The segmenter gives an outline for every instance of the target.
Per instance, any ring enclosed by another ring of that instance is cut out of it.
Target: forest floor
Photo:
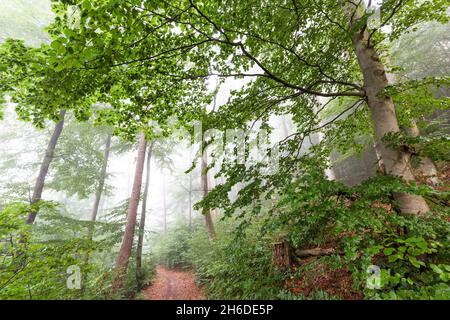
[[[205,298],[203,291],[195,282],[195,274],[191,271],[170,270],[158,265],[157,270],[156,278],[152,284],[143,291],[146,300],[204,300]]]

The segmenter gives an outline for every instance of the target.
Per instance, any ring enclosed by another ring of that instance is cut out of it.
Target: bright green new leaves
[[[104,160],[104,146],[106,137],[110,132],[109,128],[95,127],[89,122],[79,123],[70,115],[66,117],[65,126],[55,151],[55,155],[52,164],[52,179],[46,186],[58,191],[65,191],[69,197],[77,195],[79,199],[87,198],[96,192],[101,179],[101,170]],[[111,188],[107,185],[104,189],[108,190]]]
[[[39,48],[28,48],[21,41],[7,40],[0,48],[1,53],[0,68],[1,72],[0,85],[1,93],[9,95],[12,102],[17,103],[16,110],[21,119],[32,122],[39,127],[43,127],[46,119],[58,121],[61,109],[74,109],[77,116],[80,120],[86,119],[90,113],[89,109],[91,104],[89,94],[92,84],[83,83],[84,75],[76,72],[61,72],[51,69],[51,59],[53,52],[49,46],[43,45]]]

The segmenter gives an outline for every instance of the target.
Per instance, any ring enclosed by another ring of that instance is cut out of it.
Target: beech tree
[[[430,77],[446,77],[449,73],[449,61],[448,50],[445,45],[447,41],[450,28],[448,24],[442,24],[430,22],[418,26],[417,30],[401,36],[391,49],[392,64],[398,67],[397,78],[404,80],[418,80]],[[432,97],[440,97],[443,104],[431,104],[429,99],[414,101],[411,99],[402,99],[396,102],[396,106],[400,106],[400,123],[407,133],[414,138],[419,138],[423,136],[422,131],[430,138],[429,128],[438,123],[442,126],[445,120],[446,110],[446,101],[449,95],[448,86],[431,86],[429,95]],[[435,163],[436,157],[436,153],[420,154],[416,151],[415,156],[419,158],[418,171],[429,183],[436,184],[440,182],[437,176],[437,169]],[[430,140],[426,143],[430,146]],[[438,115],[445,116],[440,118]]]
[[[46,178],[48,173],[49,167],[53,158],[55,148],[59,138],[63,129],[64,122],[65,110],[61,111],[61,120],[57,123],[49,141],[46,149],[44,158],[41,164],[36,182],[33,190],[33,194],[31,200],[31,205],[36,205],[42,198],[42,194],[44,187]],[[38,210],[36,206],[27,216],[26,223],[30,225],[34,223]]]
[[[368,32],[367,22],[361,26],[363,14],[360,7],[347,3],[344,8],[350,21],[350,26],[352,29],[352,43],[364,81],[364,90],[366,99],[372,118],[378,150],[385,169],[388,174],[401,177],[407,182],[416,181],[410,168],[410,154],[406,152],[389,147],[382,139],[389,133],[396,133],[400,131],[394,105],[392,99],[383,92],[388,85],[386,73],[386,68],[381,61],[380,55],[370,42],[374,31]],[[393,194],[400,206],[400,210],[405,213],[413,213],[417,214],[429,211],[429,207],[423,198],[413,195],[405,193]],[[396,7],[391,8],[395,14]],[[397,4],[400,6],[401,2]]]
[[[100,174],[100,178],[95,195],[95,198],[92,210],[91,217],[91,221],[95,223],[101,198],[105,186],[106,174],[109,157],[111,145],[111,136],[112,135],[108,134],[105,140],[104,152],[104,156],[102,168]]]
[[[206,152],[202,157],[201,162],[201,184],[203,193],[203,197],[206,197],[208,195],[210,186],[209,186],[207,158]],[[208,236],[209,242],[213,241],[216,237],[216,233],[214,228],[214,224],[212,218],[210,210],[206,209],[204,209],[202,214],[204,215],[205,224]]]
[[[213,1],[198,3],[192,0],[184,0],[173,3],[105,0],[94,4],[80,1],[80,28],[72,30],[56,25],[71,36],[58,38],[52,43],[63,47],[64,55],[59,65],[70,62],[79,67],[108,70],[124,66],[137,78],[136,70],[145,68],[167,84],[177,81],[178,86],[204,83],[204,79],[214,75],[221,77],[249,77],[254,79],[248,87],[234,98],[229,106],[218,111],[214,118],[215,127],[224,128],[239,125],[258,119],[264,120],[272,113],[292,113],[294,120],[302,126],[295,136],[297,139],[317,129],[318,118],[315,114],[316,97],[330,98],[349,97],[356,99],[351,108],[358,108],[366,104],[370,112],[378,148],[388,174],[401,177],[406,182],[416,181],[409,166],[410,153],[389,147],[383,139],[388,135],[400,132],[393,102],[387,92],[386,67],[383,63],[382,43],[397,38],[420,22],[430,20],[447,21],[445,1],[385,1],[381,6],[381,21],[374,27],[368,26],[368,20],[374,13],[368,4],[337,0],[293,1],[288,4],[267,3],[256,0],[244,2],[232,1],[224,4]],[[416,195],[400,192],[394,195],[402,212],[416,214],[430,210],[424,199]],[[167,63],[183,63],[188,62],[181,70],[167,69]],[[126,32],[120,32],[123,25],[134,25]],[[94,29],[103,31],[102,39],[96,37]],[[66,4],[60,4],[61,13],[66,8]],[[94,47],[85,44],[95,40]],[[391,28],[388,33],[382,27]],[[131,46],[134,50],[123,50]],[[144,76],[151,77],[148,71]]]
[[[145,184],[142,201],[141,214],[139,222],[138,239],[136,253],[136,280],[138,288],[141,289],[143,285],[142,280],[142,254],[144,238],[145,228],[146,215],[147,211],[147,201],[150,182],[150,167],[152,155],[153,145],[154,147],[154,141],[152,141],[148,148],[146,162],[146,171]]]
[[[139,139],[136,166],[131,196],[128,207],[127,219],[125,227],[125,230],[120,248],[117,258],[115,268],[116,270],[116,274],[112,288],[113,292],[117,292],[123,284],[123,278],[126,274],[133,243],[135,232],[137,213],[141,192],[142,178],[144,169],[146,149],[146,139],[144,133],[141,133]]]
[[[91,214],[90,218],[91,224],[88,228],[88,241],[91,241],[93,239],[95,228],[95,223],[97,219],[98,212],[101,198],[105,188],[105,182],[107,174],[107,169],[111,146],[111,134],[108,134],[105,140],[104,153],[103,163],[102,166],[95,196]],[[85,260],[86,264],[89,260],[89,254],[86,254]]]

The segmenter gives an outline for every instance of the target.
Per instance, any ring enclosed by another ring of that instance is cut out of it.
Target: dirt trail
[[[150,300],[204,300],[205,298],[202,289],[195,284],[195,276],[193,272],[189,271],[182,271],[170,270],[158,265],[156,278],[152,285],[143,290],[145,299]]]

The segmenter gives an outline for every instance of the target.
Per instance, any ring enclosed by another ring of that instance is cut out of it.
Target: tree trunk
[[[146,211],[147,199],[150,181],[150,166],[151,162],[152,152],[154,141],[150,145],[147,153],[146,166],[146,180],[145,185],[142,202],[141,214],[138,235],[138,239],[136,257],[136,278],[137,286],[138,290],[141,290],[143,285],[142,270],[142,255],[143,243],[145,228]]]
[[[289,269],[291,265],[292,261],[291,258],[292,254],[290,245],[288,241],[287,240],[283,240],[283,241],[275,243],[273,246],[272,253],[272,263],[275,268],[284,269]]]
[[[120,249],[116,262],[116,275],[112,287],[112,292],[115,293],[123,286],[123,279],[126,274],[129,260],[131,253],[135,229],[138,208],[144,167],[146,150],[146,143],[145,136],[142,132],[139,139],[138,155],[137,157],[135,173],[131,196],[129,201],[126,226]]]
[[[49,167],[54,155],[54,151],[63,128],[64,123],[64,119],[66,111],[61,109],[60,115],[61,119],[56,125],[49,142],[48,143],[43,162],[41,164],[38,176],[36,181],[31,200],[31,205],[38,203],[41,199],[46,177],[49,169]],[[34,223],[38,210],[34,208],[28,215],[26,220],[26,224],[31,225]]]
[[[167,211],[166,194],[166,184],[165,177],[163,177],[163,232],[165,236],[167,233]]]
[[[352,43],[364,80],[364,86],[368,104],[371,114],[375,132],[375,136],[377,143],[377,147],[387,174],[401,177],[407,182],[415,181],[410,165],[410,154],[404,151],[389,148],[382,140],[385,134],[399,132],[399,127],[393,102],[390,97],[383,95],[383,91],[388,84],[385,68],[374,48],[368,45],[368,40],[369,34],[366,28],[364,31],[358,29],[352,37]],[[423,197],[400,192],[393,195],[402,213],[411,214],[418,214],[429,211],[429,208]],[[353,16],[353,20],[349,22],[353,27],[361,18],[361,14],[357,11]],[[346,8],[347,13],[353,14],[354,8],[351,11]]]
[[[319,256],[330,255],[336,253],[336,250],[333,248],[315,248],[311,249],[299,249],[295,250],[295,255],[300,258],[304,258],[314,256]]]
[[[204,152],[201,161],[201,180],[203,191],[203,195],[205,198],[209,191],[209,186],[207,168],[207,156],[206,152]],[[203,210],[203,214],[205,219],[205,223],[207,231],[209,241],[212,242],[216,237],[216,235],[212,218],[211,213],[209,210]]]
[[[427,184],[434,185],[438,184],[440,182],[437,175],[438,173],[435,165],[433,161],[428,157],[419,157],[420,162],[419,166],[417,170],[421,176],[426,179]],[[404,129],[405,132],[412,137],[416,137],[420,136],[420,131],[415,122],[416,121],[412,121],[412,126]]]
[[[109,159],[110,150],[111,142],[111,134],[108,134],[105,141],[104,157],[101,171],[100,175],[99,184],[96,191],[94,203],[91,214],[91,218],[90,220],[92,224],[89,226],[88,233],[88,241],[90,242],[93,238],[94,230],[95,226],[94,225],[96,221],[100,202],[104,187],[106,176],[107,167]],[[87,253],[85,259],[85,264],[87,265],[89,261],[89,253]]]
[[[189,215],[188,219],[189,225],[189,230],[193,229],[192,228],[192,190],[192,174],[190,171],[189,176]]]
[[[433,161],[428,157],[419,157],[420,161],[418,171],[413,173],[416,175],[418,173],[420,176],[420,178],[425,178],[426,183],[431,185],[435,185],[439,183],[439,180],[437,174],[437,170],[435,165]],[[411,119],[410,122],[411,126],[409,127],[401,128],[406,134],[412,137],[420,137],[420,131],[414,119]],[[395,83],[395,75],[391,73],[387,73],[387,78],[390,85]]]
[[[108,134],[108,135],[105,142],[104,157],[104,158],[101,171],[99,183],[96,193],[94,203],[91,214],[91,222],[95,222],[97,218],[98,211],[100,202],[104,187],[106,176],[107,167],[109,159],[110,150],[111,142],[111,134]],[[90,228],[89,239],[92,239],[94,229],[92,224],[92,227]]]

